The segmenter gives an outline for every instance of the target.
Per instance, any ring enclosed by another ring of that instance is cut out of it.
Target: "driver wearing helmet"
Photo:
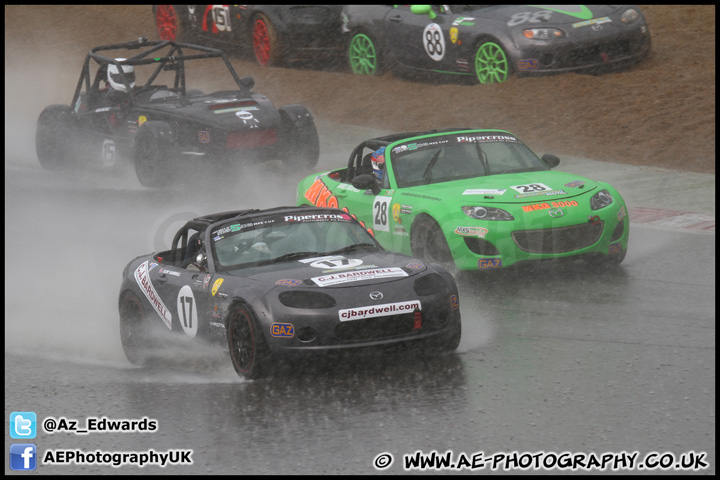
[[[134,66],[128,65],[123,65],[119,66],[115,64],[108,64],[107,71],[107,81],[111,90],[115,90],[125,92],[127,92],[126,85],[122,74],[123,73],[130,88],[133,88],[135,84],[135,71]],[[125,60],[124,58],[117,58],[116,61],[121,62]],[[123,69],[121,73],[120,69]]]
[[[384,154],[386,146],[384,146],[373,152],[371,156],[371,160],[372,170],[375,177],[381,182],[383,181],[385,170],[385,158]]]
[[[96,111],[110,111],[108,120],[112,126],[116,126],[124,115],[122,112],[114,111],[109,109],[116,108],[124,109],[129,103],[129,99],[128,88],[134,88],[136,79],[134,66],[130,65],[107,64],[107,69],[106,80],[107,88],[101,94],[95,106]],[[121,62],[127,59],[123,58],[116,58],[115,62]]]

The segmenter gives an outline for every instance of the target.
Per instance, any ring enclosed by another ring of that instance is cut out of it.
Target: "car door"
[[[200,251],[201,242],[197,241],[201,234],[193,229],[189,229],[185,235],[179,237],[177,247],[186,244],[186,248],[181,251],[185,253],[185,258],[169,260],[161,263],[150,272],[150,279],[168,311],[172,312],[172,330],[184,332],[188,337],[195,337],[206,330],[209,312],[209,286],[213,276],[210,272],[201,271],[195,263],[191,263]]]
[[[391,206],[393,191],[387,178],[374,189],[369,188],[365,189],[353,187],[351,178],[346,178],[346,169],[341,169],[316,178],[312,185],[304,192],[303,196],[310,204],[320,207],[334,207],[339,208],[347,212],[360,222],[363,226],[374,234],[376,238],[383,246],[390,247],[391,237],[390,233],[391,217]],[[360,156],[369,156],[369,154],[361,151]],[[368,174],[364,170],[360,174]],[[370,152],[366,148],[365,152]]]
[[[453,64],[451,47],[453,43],[450,37],[450,30],[452,26],[452,17],[434,9],[435,15],[431,20],[430,15],[412,13],[409,5],[401,5],[389,11],[385,18],[385,27],[388,40],[387,44],[394,59],[401,64],[408,67],[425,70],[446,70]]]
[[[344,192],[337,196],[340,208],[344,208],[373,233],[378,241],[384,246],[390,241],[390,227],[392,192],[388,189],[382,189],[376,195],[371,189],[361,190],[351,187],[344,189]]]
[[[326,180],[330,184],[333,199],[337,202],[338,207],[353,215],[363,226],[371,232],[382,245],[389,248],[391,240],[390,235],[392,191],[387,180],[377,183],[378,188],[359,189],[348,183],[341,183],[335,184]]]
[[[190,337],[195,337],[203,333],[207,327],[208,301],[209,284],[214,276],[208,273],[190,270],[161,264],[150,272],[150,279],[168,311],[172,313],[173,330],[181,332]]]

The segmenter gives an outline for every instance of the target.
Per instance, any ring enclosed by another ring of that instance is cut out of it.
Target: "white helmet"
[[[119,69],[117,65],[113,64],[108,64],[107,75],[108,82],[113,89],[122,91],[126,91],[126,87]],[[135,86],[135,71],[134,66],[126,65],[122,65],[121,67],[126,77],[131,88]],[[117,58],[116,61],[124,61],[124,58]]]

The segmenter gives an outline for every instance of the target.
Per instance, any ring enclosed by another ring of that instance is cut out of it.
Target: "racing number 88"
[[[436,30],[432,31],[429,30],[425,32],[426,42],[426,47],[428,52],[431,56],[435,55],[442,56],[443,54],[443,47],[440,35],[440,32]]]
[[[520,12],[513,15],[507,25],[512,26],[518,25],[526,22],[533,23],[546,22],[551,20],[552,11],[546,10],[541,10],[543,11],[529,12]]]

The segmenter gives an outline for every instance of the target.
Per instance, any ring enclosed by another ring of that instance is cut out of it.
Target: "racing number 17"
[[[181,309],[183,318],[183,324],[185,328],[192,329],[192,321],[193,323],[192,314],[193,310],[192,306],[193,302],[193,298],[191,297],[183,296],[179,299],[181,303],[183,308]]]

